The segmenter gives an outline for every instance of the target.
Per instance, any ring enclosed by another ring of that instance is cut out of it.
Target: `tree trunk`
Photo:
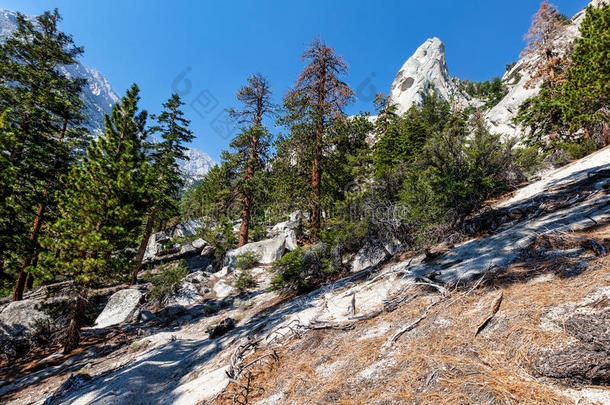
[[[23,293],[26,285],[27,273],[25,270],[29,263],[34,263],[34,256],[36,242],[38,238],[42,224],[42,220],[45,208],[45,202],[39,204],[37,213],[29,239],[30,243],[26,251],[26,255],[22,262],[20,272],[15,287],[12,299],[14,301],[18,301],[23,299]],[[58,141],[60,144],[63,140],[67,129],[68,120],[64,119]],[[43,191],[43,202],[47,197],[48,184]],[[52,173],[52,177],[55,177],[56,168],[53,166]]]
[[[28,290],[32,289],[34,281],[34,274],[30,272],[29,271],[27,276],[26,283],[26,287]],[[37,266],[38,260],[38,252],[35,252],[34,256],[31,261],[30,263],[30,267],[34,268]]]
[[[321,174],[319,152],[319,145],[316,143],[315,151],[312,163],[312,172],[311,183],[312,191],[311,200],[310,227],[312,231],[311,238],[314,243],[317,238],[321,225],[320,189],[321,179]]]
[[[319,86],[317,90],[317,112],[313,152],[311,180],[312,196],[311,211],[310,216],[311,240],[315,243],[321,227],[321,209],[320,205],[321,187],[321,165],[320,165],[322,146],[322,137],[324,130],[324,119],[326,96],[326,80],[327,68],[325,64],[321,68],[321,77]]]
[[[131,283],[134,284],[137,282],[137,276],[142,267],[143,260],[149,240],[151,235],[158,210],[158,206],[154,206],[151,211],[148,217],[144,233],[142,239],[141,244],[138,251],[137,260],[137,267],[133,270],[132,275]]]
[[[27,273],[26,269],[28,265],[33,259],[28,252],[23,260],[18,278],[14,290],[12,300],[15,301],[23,300],[23,294],[26,284]],[[39,206],[29,239],[30,246],[28,247],[32,250],[34,249],[40,230],[45,207],[45,203],[41,203]],[[47,193],[46,188],[43,193],[43,197],[46,199]]]
[[[67,333],[63,353],[66,355],[78,347],[80,340],[80,329],[83,322],[87,304],[89,286],[87,284],[81,291],[76,298],[74,312]]]
[[[248,243],[249,225],[252,197],[250,188],[251,184],[250,183],[254,177],[255,173],[254,166],[257,156],[258,140],[257,136],[252,136],[250,142],[250,147],[245,190],[244,192],[243,207],[241,215],[241,223],[239,237],[239,242],[238,246],[240,247]],[[255,117],[255,127],[260,126],[260,117]]]

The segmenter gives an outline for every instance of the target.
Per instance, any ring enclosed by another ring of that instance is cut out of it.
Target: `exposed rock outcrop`
[[[392,84],[390,95],[391,102],[397,106],[397,113],[402,114],[414,105],[421,106],[428,92],[433,90],[439,98],[448,101],[452,100],[465,106],[470,102],[469,97],[459,89],[457,82],[449,74],[445,57],[445,47],[441,40],[435,37],[425,41],[403,65],[396,76]]]

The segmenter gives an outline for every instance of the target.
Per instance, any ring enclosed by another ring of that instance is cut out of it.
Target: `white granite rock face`
[[[434,91],[441,99],[450,100],[466,106],[469,102],[468,96],[460,91],[457,83],[449,74],[445,58],[445,46],[437,37],[426,40],[404,64],[399,71],[393,82],[390,94],[391,102],[397,106],[397,113],[402,114],[414,105],[421,106],[428,91]]]
[[[125,289],[117,292],[112,295],[101,314],[97,318],[95,322],[95,328],[102,328],[121,323],[127,320],[134,314],[138,307],[142,297],[142,293],[135,289]]]

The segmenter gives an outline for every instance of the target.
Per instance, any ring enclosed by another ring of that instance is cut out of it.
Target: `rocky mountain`
[[[443,100],[452,101],[464,107],[482,105],[481,101],[471,97],[459,88],[460,79],[450,76],[445,57],[445,46],[439,38],[430,38],[424,42],[404,64],[399,71],[392,84],[390,96],[392,101],[397,107],[398,113],[402,114],[414,105],[421,105],[428,91],[432,90]],[[530,80],[537,62],[536,57],[530,55],[524,57],[517,61],[513,68],[506,72],[502,79],[503,84],[508,87],[508,92],[502,100],[484,114],[492,132],[511,137],[523,137],[523,130],[513,123],[513,119],[517,114],[519,106],[527,99],[539,93],[539,83],[526,89],[526,83]],[[579,35],[579,28],[586,11],[582,10],[572,17],[555,39],[554,47],[561,56],[569,51],[574,41]],[[607,4],[608,0],[593,0],[589,3],[596,8],[603,4]]]
[[[86,124],[87,127],[93,134],[98,135],[103,132],[104,124],[104,115],[110,112],[113,106],[119,99],[118,95],[114,92],[108,80],[99,72],[80,63],[74,65],[60,68],[68,77],[81,77],[87,79],[87,84],[83,92],[82,96],[85,106],[85,114],[89,117]],[[12,33],[17,28],[16,21],[17,13],[9,10],[0,10],[0,41],[2,41]],[[34,17],[27,17],[29,19],[33,21]]]
[[[83,90],[82,96],[85,107],[85,113],[88,117],[86,127],[96,136],[101,134],[104,129],[104,115],[110,113],[114,104],[119,101],[119,97],[105,76],[96,70],[80,63],[74,65],[60,68],[68,77],[79,77],[87,79],[87,84]],[[182,169],[185,175],[188,185],[200,180],[215,163],[209,155],[196,149],[189,149],[186,154],[191,160],[181,162]],[[17,13],[13,11],[0,9],[0,41],[2,41],[15,31]],[[29,15],[28,19],[32,20],[35,18]]]
[[[203,179],[203,178],[208,172],[216,164],[208,154],[197,149],[189,148],[185,153],[189,160],[185,160],[179,161],[186,178],[186,186],[189,186]]]
[[[406,112],[412,105],[421,106],[428,92],[433,91],[443,100],[452,101],[468,106],[472,101],[469,96],[459,89],[459,80],[451,77],[448,70],[445,57],[445,47],[441,40],[435,37],[426,40],[403,65],[397,74],[392,84],[390,95],[391,100],[397,107],[398,114]]]

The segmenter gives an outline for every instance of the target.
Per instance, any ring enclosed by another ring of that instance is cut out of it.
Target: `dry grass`
[[[467,285],[456,290],[432,310],[429,315],[418,327],[402,336],[389,350],[382,346],[398,329],[418,318],[434,295],[424,295],[390,313],[385,313],[373,319],[360,323],[351,331],[312,331],[287,343],[277,352],[280,358],[278,365],[257,371],[256,382],[261,390],[251,395],[248,404],[277,393],[282,393],[281,403],[336,404],[393,404],[397,403],[430,404],[564,404],[574,403],[561,393],[562,382],[536,377],[534,367],[541,351],[566,345],[571,339],[559,328],[547,328],[543,326],[553,308],[583,300],[601,287],[610,286],[610,258],[584,253],[590,260],[581,274],[567,277],[566,269],[582,258],[552,260],[533,257],[487,279],[471,292]],[[593,227],[580,235],[601,241],[610,249],[610,225]],[[475,338],[477,328],[489,313],[501,290],[504,297],[498,312],[484,330]],[[365,334],[389,324],[390,328],[375,336],[362,338]],[[231,403],[230,398],[225,397],[217,403]]]

